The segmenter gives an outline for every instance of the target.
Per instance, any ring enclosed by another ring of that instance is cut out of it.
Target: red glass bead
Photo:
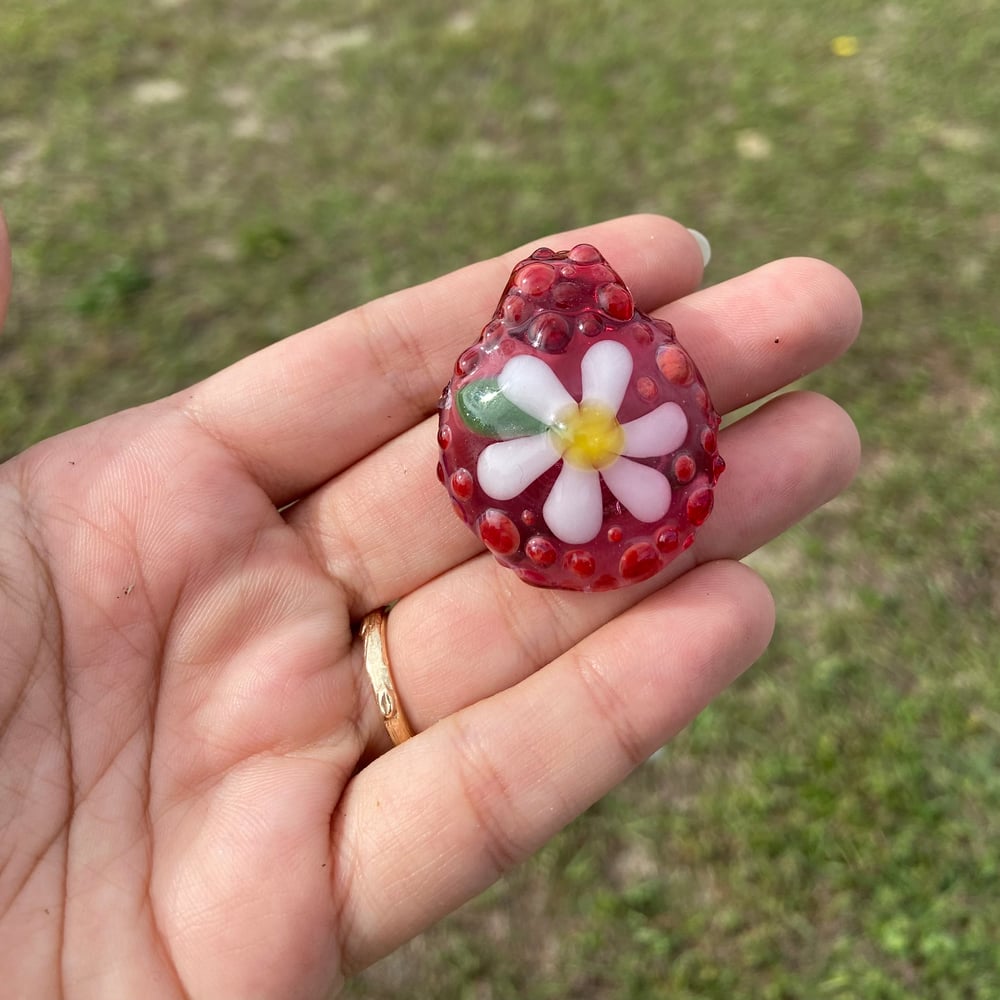
[[[595,247],[583,244],[567,251],[538,250],[515,268],[480,339],[463,353],[441,401],[439,427],[440,475],[463,520],[473,528],[496,558],[532,585],[601,592],[650,578],[693,541],[695,531],[712,512],[714,483],[725,467],[716,450],[719,421],[699,372],[668,323],[637,311],[629,290]]]

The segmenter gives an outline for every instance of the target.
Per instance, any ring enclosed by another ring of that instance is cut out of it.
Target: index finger
[[[698,242],[685,227],[662,217],[644,215],[624,218],[548,237],[496,258],[475,264],[430,282],[381,298],[280,342],[233,365],[180,396],[183,411],[234,452],[278,505],[299,497],[433,412],[456,355],[474,341],[491,315],[513,265],[541,244],[563,249],[585,241],[597,244],[631,289],[640,307],[647,312],[697,288],[702,276],[702,257]]]

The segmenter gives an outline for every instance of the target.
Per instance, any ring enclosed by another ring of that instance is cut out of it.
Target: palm
[[[24,975],[55,977],[67,995],[139,994],[210,996],[311,997],[386,951],[474,893],[565,823],[680,727],[764,645],[771,627],[767,594],[753,576],[732,562],[836,491],[853,469],[856,443],[843,415],[817,397],[793,396],[727,432],[730,471],[720,487],[720,510],[685,562],[648,584],[600,597],[529,591],[476,550],[475,540],[452,518],[433,474],[434,439],[427,420],[452,357],[472,336],[503,280],[508,261],[473,268],[292,339],[182,395],[46,442],[6,467],[0,490],[8,532],[0,597],[5,606],[4,735],[24,752],[0,757],[0,776],[19,794],[0,807],[0,845],[13,844],[15,861],[0,877],[0,934],[49,935],[23,964]],[[789,346],[769,370],[747,350],[742,364],[709,317],[755,306],[788,271],[674,305],[707,331],[701,364],[723,407],[766,392],[837,353],[857,328],[856,304],[844,280],[828,269],[799,264],[814,280],[780,322]],[[649,307],[669,301],[693,288],[699,270],[695,249],[679,226],[642,218],[583,234],[608,250]],[[351,628],[368,610],[398,598],[390,633],[395,677],[420,736],[389,755]],[[631,249],[655,234],[675,264],[672,275]],[[656,705],[643,692],[667,673],[672,694]],[[765,494],[782,499],[747,514],[736,498]],[[54,894],[66,896],[57,930],[44,919]],[[676,653],[664,663],[662,630],[669,630]],[[801,303],[826,316],[808,324]]]
[[[148,961],[176,970],[190,988],[214,955],[247,966],[246,941],[283,942],[328,978],[330,962],[319,955],[331,938],[330,816],[362,750],[350,652],[352,634],[342,595],[263,492],[222,446],[190,423],[182,422],[160,442],[117,423],[88,429],[29,453],[23,461],[27,503],[57,600],[47,605],[42,635],[58,630],[64,638],[60,684],[67,711],[62,730],[73,750],[72,767],[59,776],[66,803],[74,809],[66,862],[78,883],[68,921],[98,911],[108,937],[134,940]]]

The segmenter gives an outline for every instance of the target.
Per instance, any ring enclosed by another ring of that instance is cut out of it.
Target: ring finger
[[[598,596],[528,588],[486,554],[470,560],[402,599],[393,609],[389,623],[389,644],[394,681],[413,728],[419,731],[462,708],[513,685],[569,649],[608,620],[701,562],[741,558],[778,534],[839,492],[853,476],[858,460],[858,440],[847,414],[827,399],[807,392],[781,396],[722,433],[730,465],[719,485],[715,515],[699,533],[698,542],[652,581]],[[372,700],[366,726],[371,750],[377,752],[388,745]]]

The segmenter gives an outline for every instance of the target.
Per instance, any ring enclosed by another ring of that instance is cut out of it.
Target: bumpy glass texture
[[[457,514],[499,560],[531,585],[581,591],[609,590],[650,578],[693,542],[695,531],[712,512],[714,487],[725,465],[717,450],[719,420],[700,375],[669,324],[636,311],[630,292],[597,249],[585,244],[558,253],[543,247],[515,267],[495,312],[476,343],[461,354],[440,405],[438,476],[451,496]]]

